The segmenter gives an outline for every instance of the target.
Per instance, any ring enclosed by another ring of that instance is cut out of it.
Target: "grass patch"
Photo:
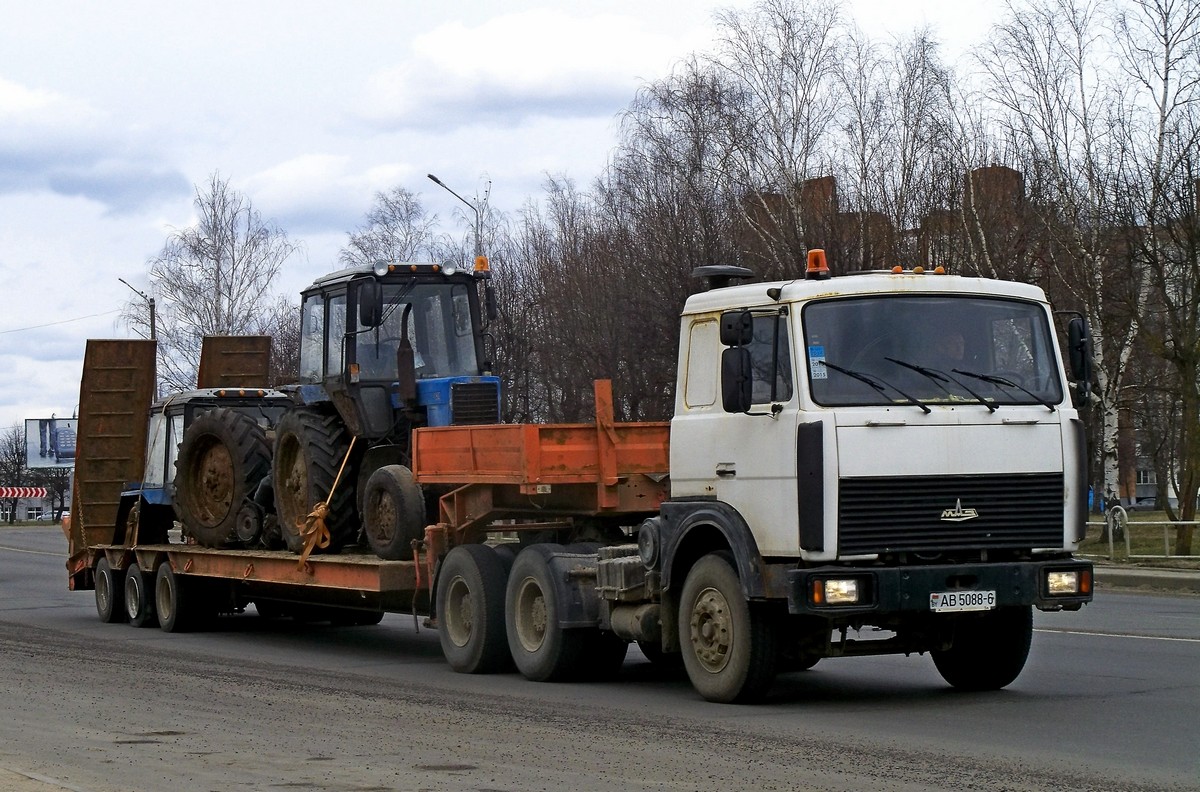
[[[1192,544],[1193,555],[1189,557],[1179,557],[1176,551],[1177,525],[1162,525],[1168,521],[1165,512],[1147,511],[1128,512],[1128,521],[1125,531],[1128,537],[1128,549],[1124,536],[1119,534],[1114,537],[1112,545],[1112,561],[1146,565],[1200,569],[1200,543],[1200,526],[1196,526]],[[1101,515],[1089,515],[1087,538],[1080,545],[1079,554],[1109,558],[1109,544],[1105,534]]]

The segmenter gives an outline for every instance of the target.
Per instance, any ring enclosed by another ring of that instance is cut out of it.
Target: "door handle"
[[[727,478],[736,476],[736,464],[729,462],[722,462],[717,464],[715,472],[718,477]]]

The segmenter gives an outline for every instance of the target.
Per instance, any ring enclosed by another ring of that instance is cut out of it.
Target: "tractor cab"
[[[392,439],[402,442],[411,426],[437,426],[461,423],[496,423],[499,416],[499,378],[487,377],[478,284],[487,274],[486,269],[466,272],[436,264],[384,264],[347,269],[318,279],[302,296],[302,313],[299,400],[306,406],[331,401],[353,435],[372,440]]]

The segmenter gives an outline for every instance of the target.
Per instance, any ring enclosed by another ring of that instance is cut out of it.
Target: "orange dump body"
[[[654,512],[668,493],[669,449],[669,423],[614,423],[610,381],[596,382],[596,422],[592,424],[526,424],[440,427],[417,429],[413,441],[413,472],[419,484],[454,488],[441,499],[441,523],[460,532],[482,525],[487,520],[523,516],[615,516]]]

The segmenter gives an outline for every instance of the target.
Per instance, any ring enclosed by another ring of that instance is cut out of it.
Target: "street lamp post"
[[[476,259],[483,256],[482,241],[482,214],[477,204],[468,201],[452,189],[433,174],[427,174],[427,177],[436,184],[444,189],[473,211],[475,218],[475,253]]]
[[[147,302],[149,313],[149,318],[150,340],[156,340],[156,308],[155,299],[134,287],[122,278],[118,277],[118,280],[141,297]]]

